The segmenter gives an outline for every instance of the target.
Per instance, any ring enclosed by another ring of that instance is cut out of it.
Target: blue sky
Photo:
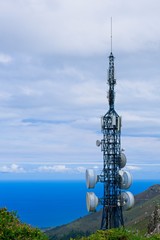
[[[102,154],[95,144],[96,140],[102,138],[100,126],[100,117],[108,111],[108,103],[106,98],[107,84],[108,55],[110,54],[110,19],[113,18],[113,51],[115,58],[116,77],[117,81],[116,90],[116,100],[115,107],[118,114],[122,116],[122,145],[128,160],[126,169],[132,173],[133,177],[142,179],[153,178],[159,179],[160,167],[160,45],[159,13],[160,5],[159,0],[143,0],[139,1],[117,0],[76,0],[14,0],[0,0],[0,137],[0,180],[11,179],[83,179],[86,168],[95,168],[99,174],[102,164]]]

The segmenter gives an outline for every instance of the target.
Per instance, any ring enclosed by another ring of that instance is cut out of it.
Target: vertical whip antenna
[[[111,18],[111,53],[112,51],[112,16]]]

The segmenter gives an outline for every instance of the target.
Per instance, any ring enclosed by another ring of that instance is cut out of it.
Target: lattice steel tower
[[[120,201],[121,191],[119,177],[120,164],[121,154],[121,118],[116,112],[114,108],[114,104],[115,96],[114,87],[116,83],[114,72],[114,57],[111,51],[109,58],[108,85],[109,83],[108,101],[109,99],[109,110],[102,118],[102,122],[101,126],[103,135],[102,145],[103,157],[103,171],[101,176],[100,174],[100,181],[104,182],[104,198],[102,203],[103,205],[103,212],[102,216],[101,229],[107,229],[119,227],[124,225],[123,221],[122,206],[120,205]]]
[[[101,146],[101,150],[103,153],[103,167],[102,171],[100,175],[96,175],[94,169],[86,169],[86,182],[88,188],[94,188],[95,184],[99,182],[103,183],[104,187],[104,193],[102,198],[98,198],[93,192],[87,192],[86,200],[87,202],[87,210],[93,212],[99,203],[103,205],[102,218],[101,225],[101,229],[107,229],[116,228],[124,226],[123,215],[123,210],[129,210],[134,204],[134,196],[130,192],[122,190],[129,188],[132,182],[132,178],[130,173],[121,169],[126,166],[126,158],[124,154],[121,149],[121,118],[116,112],[114,108],[115,94],[114,88],[116,83],[114,72],[114,57],[111,50],[109,58],[108,82],[109,88],[108,94],[109,108],[108,112],[101,118],[101,129],[103,134],[103,138],[101,141],[97,140],[96,143],[97,146]]]

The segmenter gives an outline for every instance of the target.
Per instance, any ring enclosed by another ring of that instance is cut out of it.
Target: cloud
[[[160,58],[159,49],[160,30],[157,24],[160,20],[159,10],[160,4],[159,0],[139,1],[129,1],[125,0],[113,1],[91,1],[57,0],[53,1],[47,0],[37,0],[15,1],[0,1],[0,14],[1,18],[0,25],[0,86],[0,130],[2,138],[0,140],[0,151],[2,171],[16,171],[11,165],[16,161],[17,165],[17,172],[25,169],[27,173],[34,170],[41,174],[49,172],[55,172],[65,174],[70,173],[75,174],[84,172],[86,167],[102,166],[103,162],[102,151],[95,146],[96,140],[104,138],[101,131],[100,117],[108,111],[108,101],[106,97],[108,89],[107,81],[108,55],[110,51],[110,17],[105,17],[112,15],[113,19],[113,48],[115,57],[115,74],[117,80],[115,106],[117,113],[122,116],[122,147],[125,148],[129,166],[139,166],[138,164],[148,164],[142,171],[146,171],[149,175],[150,163],[155,165],[159,163],[160,147],[160,113],[159,109],[160,99],[158,90],[160,86],[159,79],[160,72],[159,67]]]
[[[109,38],[107,42],[107,35],[110,35],[110,19],[106,19],[106,16],[113,15],[113,24],[114,48],[119,49],[123,49],[123,51],[132,51],[145,49],[149,48],[154,49],[159,46],[158,39],[160,35],[158,26],[159,14],[157,10],[160,6],[160,3],[156,0],[143,1],[134,1],[134,3],[129,3],[125,0],[115,1],[112,3],[109,1],[101,1],[101,3],[92,0],[84,1],[65,0],[55,1],[44,0],[38,1],[28,0],[23,2],[19,0],[14,2],[7,0],[9,1],[1,2],[0,7],[1,22],[0,27],[2,45],[5,45],[5,48],[14,51],[33,51],[45,53],[50,52],[65,54],[82,54],[84,55],[101,53],[105,50],[106,45],[110,45]],[[146,28],[142,26],[149,26]]]
[[[38,171],[43,172],[51,172],[60,173],[64,173],[70,171],[70,168],[69,168],[64,165],[54,165],[50,166],[42,166],[38,167]]]
[[[85,173],[86,169],[85,167],[80,166],[75,169],[76,170],[80,173]]]
[[[14,59],[10,56],[5,54],[0,53],[0,63],[4,64],[8,64],[12,62],[13,60]]]
[[[73,171],[76,172],[84,174],[86,171],[86,169],[91,168],[96,169],[94,170],[98,173],[96,174],[100,174],[100,173],[102,170],[102,164],[99,163],[98,167],[97,165],[93,165],[96,163],[92,163],[92,164],[89,162],[86,167],[83,162],[83,165],[82,163],[83,166],[81,166],[73,167]]]
[[[24,168],[19,166],[20,165],[14,164],[12,164],[9,166],[3,165],[5,166],[0,167],[0,172],[3,173],[24,173],[25,172]]]
[[[124,168],[127,170],[130,170],[133,171],[131,170],[136,171],[140,171],[141,169],[141,167],[132,165],[128,165]]]

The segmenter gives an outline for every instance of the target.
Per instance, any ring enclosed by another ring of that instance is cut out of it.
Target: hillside
[[[144,233],[147,231],[147,227],[149,220],[149,218],[154,209],[156,204],[159,203],[160,203],[160,184],[159,186],[158,184],[151,187],[145,191],[135,196],[135,204],[134,208],[129,211],[125,212],[124,211],[124,216],[125,226],[128,228],[139,230],[140,232]]]
[[[160,203],[160,183],[149,188],[145,191],[135,196],[135,204],[134,208],[127,212],[124,212],[124,219],[126,228],[140,230],[144,234],[147,230],[147,226],[149,218],[150,215],[154,208],[156,203]],[[70,237],[76,237],[77,235],[81,236],[88,235],[95,232],[96,230],[100,229],[101,217],[101,211],[97,211],[99,212],[92,213],[82,218],[80,218],[68,224],[53,228],[50,229],[46,231],[46,233],[49,237],[50,240],[57,240],[70,239]]]

